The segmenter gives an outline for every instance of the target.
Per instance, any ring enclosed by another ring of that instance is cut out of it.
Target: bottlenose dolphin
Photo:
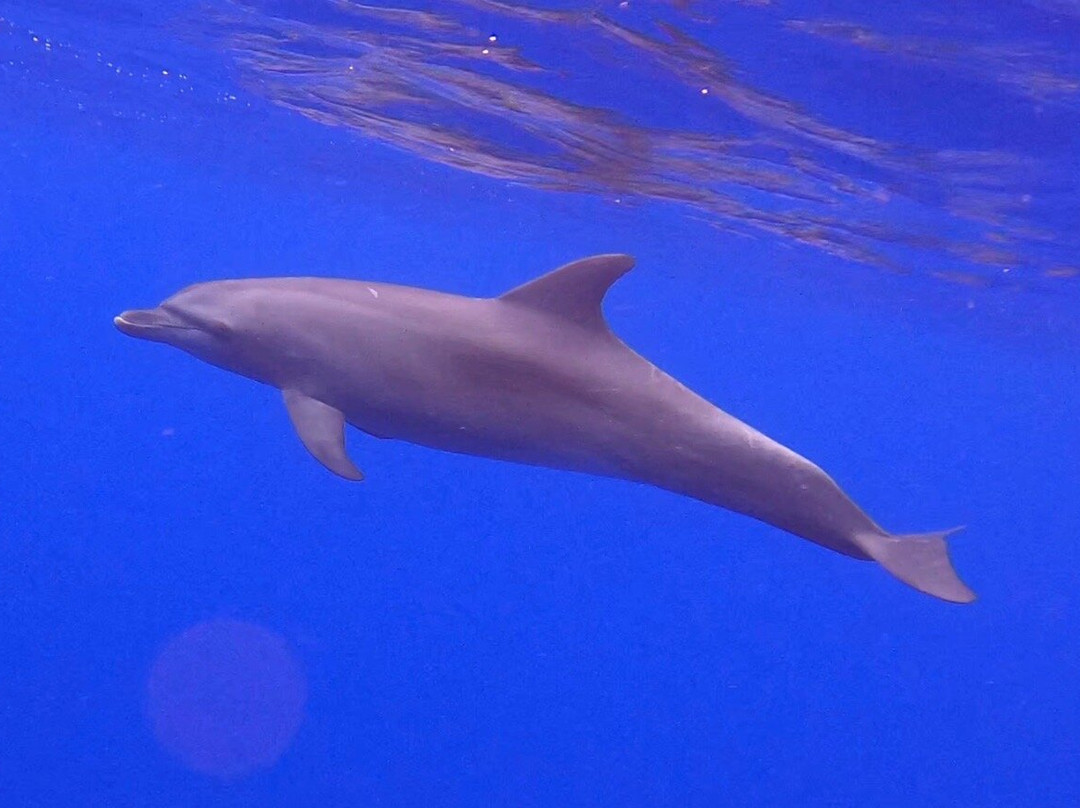
[[[124,334],[173,345],[209,363],[280,389],[293,424],[306,449],[328,469],[351,481],[364,477],[345,450],[345,422],[376,437],[398,439],[448,451],[642,482],[745,514],[845,555],[876,562],[911,587],[950,602],[971,602],[975,594],[957,577],[948,556],[945,538],[954,531],[907,535],[891,535],[876,525],[821,468],[711,404],[634,352],[612,333],[602,313],[602,300],[610,286],[634,265],[632,257],[612,253],[578,260],[495,298],[472,298],[423,289],[363,281],[300,277],[217,281],[190,286],[153,309],[125,311],[114,322]]]

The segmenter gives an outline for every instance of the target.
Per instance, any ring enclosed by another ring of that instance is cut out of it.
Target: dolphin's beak
[[[187,329],[191,327],[178,321],[176,317],[159,307],[153,309],[125,311],[113,320],[115,326],[123,333],[129,336],[146,339],[157,340],[163,339],[166,330],[179,329]]]

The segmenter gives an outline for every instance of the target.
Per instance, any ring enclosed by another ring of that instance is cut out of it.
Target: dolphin
[[[956,530],[906,535],[889,534],[868,517],[821,468],[710,403],[633,351],[610,330],[601,308],[608,288],[635,265],[632,256],[608,253],[578,260],[493,298],[473,298],[424,289],[366,281],[305,277],[223,280],[189,286],[153,309],[125,311],[113,320],[123,334],[175,346],[211,364],[280,389],[291,420],[305,448],[329,470],[351,481],[364,478],[345,449],[345,423],[378,438],[397,439],[447,451],[642,482],[744,514],[849,557],[874,561],[912,588],[947,601],[966,604],[976,596],[958,577],[948,557],[946,538]]]

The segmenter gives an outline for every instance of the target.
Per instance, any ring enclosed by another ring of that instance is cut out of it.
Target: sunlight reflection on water
[[[1068,308],[1080,278],[1075,220],[1080,192],[1073,132],[1080,121],[1080,68],[1069,43],[1080,44],[1080,17],[1070,3],[1030,0],[1022,7],[1032,35],[960,10],[848,19],[795,16],[780,2],[663,3],[603,2],[585,6],[458,0],[421,8],[340,0],[300,3],[283,0],[211,0],[190,13],[125,24],[135,44],[81,43],[68,27],[59,38],[12,20],[0,20],[0,44],[10,73],[31,82],[52,74],[82,109],[107,108],[112,118],[211,134],[221,114],[241,115],[259,105],[463,171],[540,190],[594,195],[624,206],[649,201],[670,205],[725,232],[811,247],[852,264],[948,288],[990,294]],[[959,98],[979,112],[977,121],[950,117]],[[106,72],[129,87],[95,88]],[[894,111],[897,101],[915,106],[917,119]],[[257,131],[256,121],[235,122],[232,132]],[[210,60],[200,67],[190,52],[185,63],[182,46]],[[331,161],[310,170],[349,171]],[[800,67],[814,79],[799,92]],[[847,93],[851,105],[827,104]],[[344,148],[333,159],[350,160]]]

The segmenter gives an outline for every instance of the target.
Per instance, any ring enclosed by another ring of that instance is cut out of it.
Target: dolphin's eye
[[[209,321],[206,325],[207,329],[216,336],[222,338],[226,338],[231,337],[233,333],[233,329],[223,320],[214,319]]]

